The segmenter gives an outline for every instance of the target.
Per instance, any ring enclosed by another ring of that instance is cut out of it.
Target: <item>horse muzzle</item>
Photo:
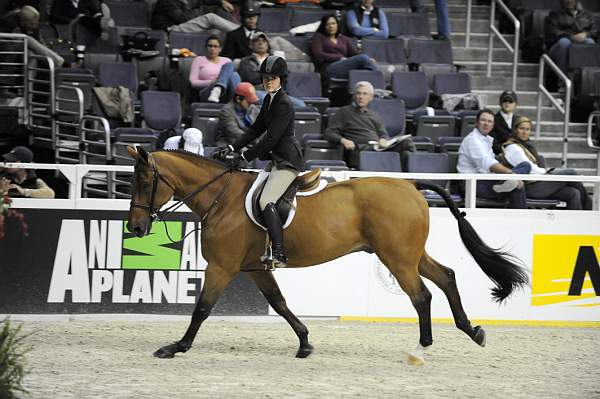
[[[127,228],[130,232],[134,233],[136,237],[141,238],[150,233],[151,231],[151,223],[148,222],[144,223],[136,223],[128,222],[127,224]]]

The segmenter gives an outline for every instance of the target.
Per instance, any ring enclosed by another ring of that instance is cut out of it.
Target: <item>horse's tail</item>
[[[492,290],[492,296],[495,301],[502,302],[512,293],[514,289],[522,286],[528,284],[528,274],[522,261],[515,256],[501,249],[494,249],[485,244],[469,222],[465,219],[466,213],[460,211],[455,203],[450,196],[447,190],[437,185],[424,182],[416,182],[415,185],[418,190],[424,189],[434,191],[442,197],[450,210],[457,220],[460,236],[465,246],[486,275],[493,281],[496,286]]]

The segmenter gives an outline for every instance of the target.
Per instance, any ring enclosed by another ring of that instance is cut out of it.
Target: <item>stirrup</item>
[[[287,268],[287,260],[285,256],[283,256],[283,259],[279,259],[273,255],[272,247],[270,245],[266,250],[265,254],[260,257],[261,262],[265,267],[266,270],[274,271],[277,268]]]

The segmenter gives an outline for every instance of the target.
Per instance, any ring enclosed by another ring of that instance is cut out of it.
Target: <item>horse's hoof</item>
[[[409,353],[407,357],[407,362],[409,365],[416,366],[422,366],[426,363],[425,362],[424,358],[418,355],[411,353]]]
[[[305,358],[309,356],[313,351],[314,347],[312,345],[308,344],[307,345],[300,347],[296,355],[296,358]]]
[[[482,347],[485,347],[486,343],[486,334],[482,327],[481,326],[477,326],[474,328],[475,334],[473,338],[474,342],[475,342]]]
[[[165,346],[154,352],[153,356],[159,358],[173,358],[175,354],[175,353],[179,352],[177,344],[172,344]]]

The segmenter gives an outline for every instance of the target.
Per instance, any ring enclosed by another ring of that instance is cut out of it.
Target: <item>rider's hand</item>
[[[0,181],[0,197],[6,194],[8,194],[10,187],[11,183],[8,179],[4,178],[1,178]]]
[[[216,150],[212,155],[212,158],[222,162],[227,162],[227,157],[232,153],[233,153],[232,149],[228,146]]]
[[[236,152],[231,152],[225,161],[230,169],[238,169],[238,168],[240,164],[243,159],[242,155]]]

